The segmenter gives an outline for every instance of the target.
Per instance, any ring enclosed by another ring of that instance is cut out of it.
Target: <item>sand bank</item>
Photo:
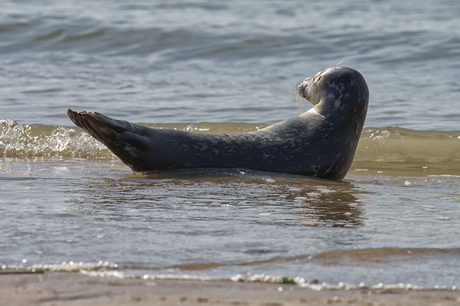
[[[460,291],[422,290],[376,289],[324,290],[318,291],[293,285],[285,284],[253,283],[225,281],[153,280],[101,278],[74,273],[64,273],[27,274],[0,274],[0,305],[103,305],[202,305],[255,305],[274,306],[303,305],[363,305],[367,306],[390,305],[460,305]]]

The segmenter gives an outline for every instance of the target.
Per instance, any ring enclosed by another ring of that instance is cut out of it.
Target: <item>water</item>
[[[454,1],[418,1],[413,3],[396,1],[283,1],[214,3],[210,1],[183,2],[137,1],[127,4],[122,1],[50,1],[37,3],[26,1],[1,1],[0,21],[0,148],[4,152],[0,164],[0,264],[7,268],[24,268],[121,273],[125,276],[167,275],[214,278],[276,276],[301,277],[308,281],[331,284],[409,284],[426,288],[458,286],[459,255],[460,151],[459,105],[460,31],[458,27],[459,4]],[[367,80],[371,95],[368,115],[353,167],[343,182],[332,182],[291,175],[259,172],[241,169],[174,171],[146,175],[133,173],[107,150],[72,125],[66,114],[66,108],[96,110],[113,117],[156,127],[168,127],[193,131],[222,133],[250,131],[297,115],[292,92],[299,81],[343,60],[342,65],[358,69]]]

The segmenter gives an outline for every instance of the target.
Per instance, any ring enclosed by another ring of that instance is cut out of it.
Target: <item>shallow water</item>
[[[456,2],[425,1],[413,3],[390,1],[275,2],[258,3],[243,1],[221,4],[203,1],[188,3],[139,1],[128,4],[116,0],[99,2],[66,0],[36,4],[32,1],[4,1],[0,15],[0,140],[0,200],[3,209],[0,213],[0,267],[121,272],[125,276],[184,275],[215,278],[275,276],[301,277],[308,281],[331,284],[408,284],[429,288],[458,286],[460,175],[459,80],[460,35],[457,24],[460,7]],[[251,131],[296,115],[292,90],[299,81],[343,60],[343,65],[358,69],[367,80],[371,95],[368,116],[352,168],[343,182],[333,182],[292,175],[260,172],[243,169],[205,169],[144,174],[134,174],[102,146],[73,126],[66,115],[66,108],[96,110],[117,118],[159,127],[175,128],[196,132],[234,133]]]
[[[431,288],[437,285],[449,287],[457,284],[458,255],[459,213],[457,208],[460,201],[458,167],[452,159],[440,157],[457,132],[435,132],[439,137],[439,150],[416,155],[418,151],[402,150],[398,142],[403,134],[414,148],[423,147],[426,137],[435,141],[434,133],[395,128],[379,129],[369,128],[363,133],[351,171],[342,183],[294,175],[271,173],[242,169],[208,169],[165,171],[146,174],[133,173],[101,145],[81,131],[59,127],[14,125],[6,129],[4,124],[3,137],[10,136],[10,146],[1,162],[2,228],[6,229],[2,235],[2,263],[7,268],[28,267],[34,269],[108,271],[122,272],[124,276],[166,275],[220,278],[242,277],[248,279],[263,275],[301,277],[308,281],[332,284],[342,282],[356,286],[361,283],[369,285],[402,283]],[[212,132],[258,129],[258,124],[202,124],[192,127],[177,124],[178,129]],[[11,141],[19,134],[19,141]],[[385,144],[380,138],[386,136]],[[15,129],[24,133],[14,133]]]

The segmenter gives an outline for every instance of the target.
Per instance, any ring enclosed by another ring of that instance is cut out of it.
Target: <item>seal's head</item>
[[[357,71],[353,69],[345,67],[332,67],[319,72],[314,76],[306,79],[299,84],[297,88],[297,95],[309,101],[315,105],[315,110],[324,114],[332,112],[355,112],[357,111],[366,113],[368,104],[369,94],[368,88],[363,76]]]

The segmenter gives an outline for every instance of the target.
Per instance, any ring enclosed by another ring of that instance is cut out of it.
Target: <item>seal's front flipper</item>
[[[142,136],[143,132],[143,127],[132,124],[126,121],[115,120],[97,112],[89,113],[85,111],[77,112],[69,108],[67,113],[72,122],[79,127],[107,146],[107,148],[121,159],[126,164],[135,171],[145,171],[150,169],[145,169],[140,154],[147,146],[146,139]]]

